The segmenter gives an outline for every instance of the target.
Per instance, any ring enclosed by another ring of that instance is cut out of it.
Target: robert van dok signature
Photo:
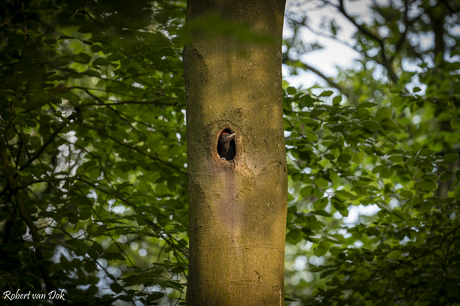
[[[8,300],[23,300],[27,299],[42,300],[54,300],[56,299],[65,300],[64,295],[64,290],[58,291],[54,290],[46,294],[47,293],[33,293],[30,291],[27,293],[22,293],[19,288],[16,292],[7,291],[3,292],[3,299]]]

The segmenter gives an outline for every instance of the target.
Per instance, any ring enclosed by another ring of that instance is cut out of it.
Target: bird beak
[[[237,134],[235,133],[229,135],[228,134],[227,139],[231,139]]]

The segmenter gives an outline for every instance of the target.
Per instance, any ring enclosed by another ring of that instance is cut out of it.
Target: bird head
[[[224,144],[230,142],[236,134],[237,133],[233,133],[231,134],[225,131],[221,132],[221,133],[219,137],[219,142],[220,144]]]

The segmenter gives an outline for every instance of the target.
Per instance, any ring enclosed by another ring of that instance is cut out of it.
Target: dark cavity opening
[[[220,134],[218,140],[217,151],[220,157],[228,161],[233,160],[236,153],[236,147],[234,138],[237,134],[233,132],[230,129],[226,128]]]

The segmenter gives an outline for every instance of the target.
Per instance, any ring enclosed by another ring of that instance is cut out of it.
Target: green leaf
[[[404,214],[402,212],[395,210],[393,210],[392,213],[401,220],[404,221],[406,220]]]
[[[314,188],[313,191],[313,196],[317,197],[319,198],[323,196],[325,194],[318,188]]]
[[[315,185],[321,188],[326,188],[328,185],[328,181],[325,179],[321,177],[317,177],[319,178],[315,178],[314,183],[315,181]]]
[[[437,120],[442,121],[440,122],[450,120],[452,117],[452,113],[450,112],[444,112],[440,114],[437,118]]]
[[[364,103],[360,103],[357,107],[358,108],[368,108],[377,106],[377,104],[372,102],[362,102]]]
[[[284,297],[284,301],[290,301],[297,302],[297,300],[291,298],[285,295]]]
[[[313,186],[305,186],[307,187],[303,187],[300,191],[300,195],[305,198],[306,197],[310,196],[311,194],[312,196]]]
[[[444,182],[445,182],[450,179],[452,178],[454,173],[453,172],[445,171],[447,172],[443,172],[440,177],[440,179]]]
[[[116,283],[112,283],[111,285],[110,283],[110,289],[117,294],[123,291],[123,289],[120,285]]]
[[[372,173],[375,174],[380,173],[383,169],[387,168],[383,165],[378,165],[380,166],[377,166],[372,169]]]
[[[94,272],[97,270],[97,266],[95,262],[91,260],[86,260],[88,261],[85,261],[84,265],[85,271],[89,273]]]
[[[452,129],[456,130],[460,129],[460,118],[453,118],[450,122]]]
[[[328,204],[328,199],[326,198],[323,198],[319,199],[313,203],[313,208],[314,206],[315,211],[324,210]]]
[[[434,150],[426,149],[422,149],[418,154],[418,156],[430,156],[434,154],[435,152]]]
[[[315,118],[319,116],[324,112],[327,110],[325,108],[315,107],[310,113],[310,117],[313,118]]]
[[[393,107],[398,107],[404,103],[405,102],[405,98],[400,96],[398,96],[392,99],[391,103]]]
[[[371,131],[374,131],[378,130],[382,128],[380,124],[374,121],[367,120],[363,120],[365,121],[362,121],[363,126],[367,129]]]
[[[332,215],[323,210],[316,210],[312,212],[313,214],[322,216],[327,217],[332,217]]]
[[[297,91],[295,87],[288,87],[287,89],[287,93],[290,95],[294,95],[298,92]]]
[[[460,200],[460,184],[458,184],[455,188],[453,192],[453,195],[456,201]]]
[[[401,257],[402,251],[398,250],[393,250],[395,251],[392,251],[386,255],[387,258],[392,259],[399,259]]]
[[[458,84],[454,86],[453,93],[456,94],[460,94],[460,84]]]
[[[383,178],[390,178],[393,174],[393,170],[391,170],[386,168],[384,169],[380,172],[380,177]]]
[[[412,153],[417,154],[420,150],[422,147],[420,143],[416,142],[413,142],[415,143],[411,145],[411,149]]]
[[[392,212],[392,210],[387,206],[385,202],[381,201],[376,201],[376,204],[382,209],[387,211],[388,212]]]
[[[112,54],[107,57],[107,60],[110,61],[117,61],[123,58],[124,57],[120,54],[115,54],[117,53],[113,54]]]
[[[311,132],[307,132],[307,136],[306,134],[308,140],[312,142],[316,142],[318,141],[318,137],[315,133]]]
[[[389,160],[393,162],[394,163],[403,162],[403,158],[399,155],[393,155],[389,157]]]
[[[118,252],[110,252],[108,253],[104,253],[103,258],[110,260],[120,260],[124,261],[125,259],[123,255]]]
[[[352,156],[348,154],[342,154],[338,157],[337,161],[338,159],[338,162],[345,163],[349,162],[352,158]]]
[[[321,241],[317,247],[318,248],[315,248],[314,252],[316,256],[322,256],[326,254],[329,248],[329,244],[323,240],[324,241]]]
[[[54,39],[47,38],[46,40],[45,38],[43,42],[46,44],[55,44],[56,42],[56,40]]]
[[[77,32],[84,33],[89,33],[93,31],[93,29],[91,25],[90,24],[86,24],[82,26],[77,30]]]
[[[400,192],[400,195],[405,198],[409,198],[413,196],[413,193],[410,191],[408,191],[404,190]]]
[[[436,181],[439,179],[439,176],[435,174],[431,173],[427,174],[422,177],[423,180]]]
[[[396,122],[394,120],[390,119],[391,120],[384,120],[380,122],[380,123],[383,127],[384,128],[388,130],[394,130],[398,128],[398,126]]]
[[[301,231],[298,229],[291,229],[287,235],[286,236],[286,240],[291,243],[295,245],[296,244],[302,240]]]
[[[340,105],[340,104],[342,100],[342,95],[338,95],[340,96],[337,96],[333,98],[333,105],[335,106]]]
[[[391,119],[393,110],[391,108],[385,107],[381,107],[383,108],[378,109],[375,117],[378,121],[387,120]]]
[[[305,107],[311,107],[315,101],[310,95],[303,95],[299,100],[299,106],[301,109]]]
[[[99,66],[105,66],[109,64],[109,62],[105,59],[100,57],[96,59],[92,62],[92,65]]]
[[[161,292],[153,292],[149,294],[148,293],[147,302],[148,303],[155,301],[163,297],[165,294]],[[179,305],[181,305],[180,302]],[[151,304],[147,304],[149,305]],[[152,305],[154,305],[153,303]]]
[[[444,156],[443,159],[442,163],[447,164],[455,164],[458,160],[458,155],[456,154],[448,154]]]
[[[327,91],[323,91],[319,96],[320,97],[327,97],[331,96],[334,92],[330,90],[325,90]]]
[[[435,190],[437,188],[437,184],[435,182],[431,181],[426,181],[424,180],[417,183],[417,186],[423,190],[430,191]]]

